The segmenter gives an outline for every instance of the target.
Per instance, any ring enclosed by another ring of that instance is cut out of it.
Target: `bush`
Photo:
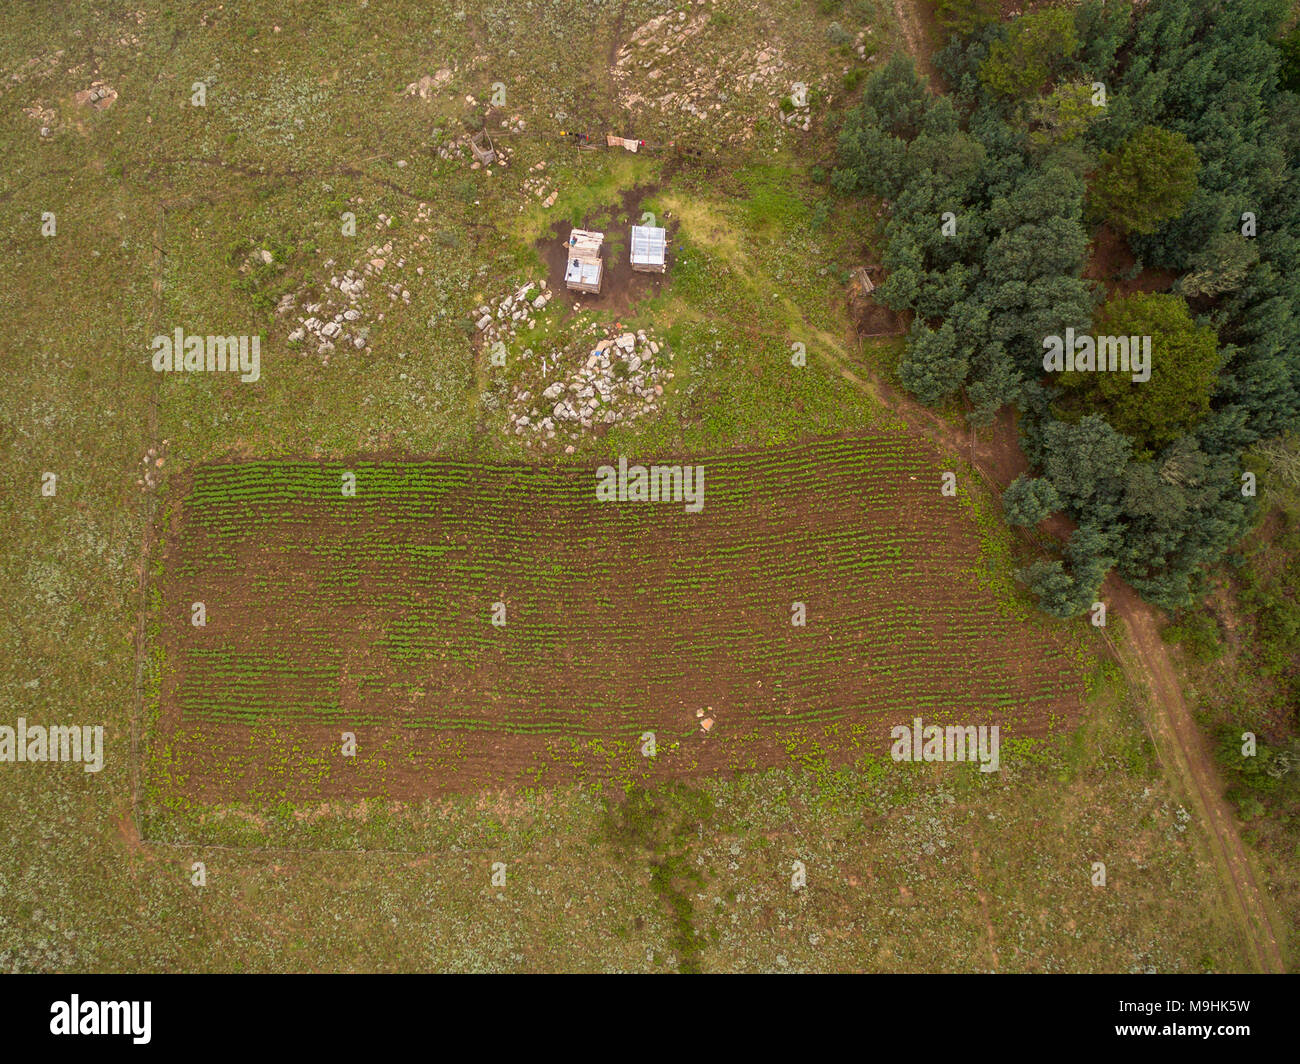
[[[835,46],[844,46],[852,43],[854,37],[846,31],[839,22],[831,22],[826,29],[826,35],[831,44]]]
[[[1223,654],[1223,646],[1219,637],[1219,629],[1214,619],[1206,612],[1187,613],[1161,632],[1162,639],[1166,642],[1182,646],[1192,660],[1203,664],[1217,659]]]

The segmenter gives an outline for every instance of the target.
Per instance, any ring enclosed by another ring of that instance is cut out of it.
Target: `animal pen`
[[[484,166],[490,165],[498,157],[494,146],[486,131],[480,131],[472,136],[469,142],[473,156],[478,163]]]

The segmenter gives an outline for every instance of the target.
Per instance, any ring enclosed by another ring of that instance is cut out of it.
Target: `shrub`
[[[835,46],[844,46],[852,43],[853,37],[836,21],[829,24],[826,30],[826,35],[831,44]]]

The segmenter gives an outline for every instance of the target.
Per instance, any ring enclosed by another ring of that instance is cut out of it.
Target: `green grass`
[[[204,830],[235,844],[263,845],[308,831],[312,853],[224,850],[182,843],[141,847],[134,836],[131,764],[138,624],[154,646],[159,568],[142,543],[178,506],[176,475],[221,458],[302,460],[443,455],[489,462],[516,457],[491,429],[464,324],[475,305],[537,275],[532,239],[557,219],[662,172],[641,157],[574,158],[553,139],[563,125],[624,119],[649,140],[712,142],[744,172],[830,160],[829,131],[795,134],[764,116],[796,77],[835,93],[854,64],[826,48],[825,23],[870,24],[886,55],[893,39],[889,4],[817,13],[804,2],[778,2],[767,21],[726,0],[660,80],[672,92],[698,67],[733,81],[774,41],[785,66],[772,80],[733,94],[706,120],[669,108],[624,108],[608,73],[614,7],[573,0],[502,11],[452,3],[142,4],[127,10],[70,0],[52,21],[39,5],[9,5],[0,34],[0,123],[8,149],[0,180],[0,230],[13,270],[0,292],[11,378],[0,399],[6,479],[0,686],[3,716],[106,724],[106,767],[8,765],[0,795],[0,971],[674,970],[686,959],[706,970],[981,968],[991,963],[977,894],[985,893],[1003,970],[1239,968],[1204,865],[1178,824],[1164,784],[1108,764],[1064,793],[1050,766],[989,781],[828,769],[808,750],[808,767],[703,782],[714,811],[709,830],[681,839],[670,883],[654,883],[647,856],[620,857],[605,838],[610,796],[585,786],[407,808],[374,801],[364,810],[172,810],[180,839]],[[859,225],[810,226],[816,194],[728,176],[683,169],[658,198],[682,201],[684,262],[660,302],[635,311],[673,336],[682,370],[675,402],[634,438],[646,448],[727,449],[878,425],[888,418],[811,357],[845,334],[837,278],[809,261],[857,265],[866,239]],[[406,258],[410,305],[375,296],[371,351],[330,360],[291,347],[269,297],[316,285],[388,239]],[[160,380],[148,369],[149,337],[175,327],[266,335],[261,382],[247,386],[201,376]],[[431,150],[500,79],[529,126],[506,169],[489,176]],[[544,215],[517,188],[526,168],[545,158],[562,198]],[[445,65],[454,79],[432,102],[403,97],[404,85]],[[110,110],[88,111],[71,98],[100,78],[121,93]],[[1109,854],[1114,889],[1100,895],[1086,886],[1086,863]],[[137,487],[148,447],[166,458],[157,494]],[[150,657],[141,698],[147,708],[174,663]],[[633,0],[620,6],[624,36],[660,9]],[[271,248],[277,268],[241,274],[247,250]],[[810,347],[802,376],[783,369],[795,340]],[[690,893],[692,939],[666,899]],[[792,860],[808,864],[808,891],[790,894]],[[491,861],[508,862],[507,888],[489,886]],[[209,84],[206,109],[188,105],[193,81]],[[59,474],[57,497],[38,495],[42,472]],[[190,886],[191,864],[206,862],[208,887]],[[341,236],[342,210],[356,212],[358,236]],[[27,106],[55,115],[44,139]],[[39,236],[45,211],[58,215],[58,237]],[[575,62],[573,41],[594,41],[589,62]],[[329,845],[424,852],[333,853]]]

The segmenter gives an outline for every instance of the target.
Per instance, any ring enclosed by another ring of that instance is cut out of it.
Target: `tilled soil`
[[[958,500],[940,495],[937,452],[905,436],[852,436],[769,452],[704,456],[704,508],[687,513],[686,502],[599,502],[593,467],[476,466],[462,462],[226,465],[199,469],[166,543],[162,638],[166,667],[151,776],[163,791],[208,799],[415,796],[608,778],[686,777],[788,764],[793,759],[836,765],[888,752],[890,727],[913,722],[1001,725],[1003,743],[1067,724],[1077,715],[1083,688],[1072,653],[1041,624],[1018,621],[983,588],[980,539]],[[357,476],[356,498],[342,498],[338,486],[344,468]],[[357,736],[357,757],[340,756],[344,731]],[[795,602],[805,603],[807,625],[791,624]],[[207,624],[192,625],[192,603],[202,601]],[[646,732],[655,733],[656,757],[641,754]],[[505,605],[505,625],[491,623],[495,602]]]

